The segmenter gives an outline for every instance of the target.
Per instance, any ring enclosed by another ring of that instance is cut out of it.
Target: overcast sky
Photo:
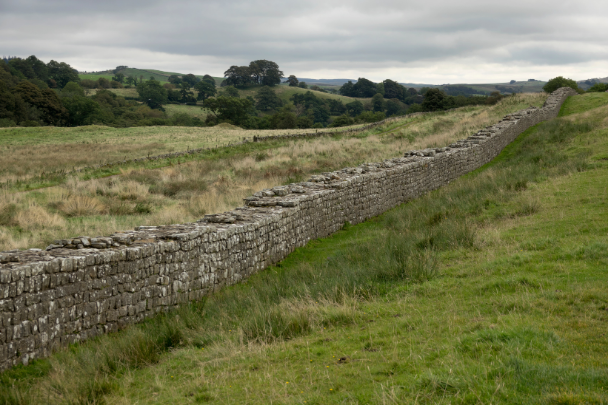
[[[103,70],[120,65],[142,68],[219,76],[231,65],[246,65],[253,59],[267,59],[277,62],[286,75],[317,78],[367,78],[378,81],[388,78],[402,82],[442,84],[447,83],[485,83],[534,78],[545,80],[560,75],[579,80],[608,76],[608,0],[551,1],[521,0],[498,1],[488,0],[448,0],[298,1],[248,0],[162,1],[94,0],[65,1],[47,0],[0,0],[0,54],[26,57],[33,54],[46,62],[52,59],[66,62],[81,71]]]

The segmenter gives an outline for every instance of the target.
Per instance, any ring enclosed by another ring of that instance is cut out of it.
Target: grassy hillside
[[[234,287],[228,288],[201,303],[65,351],[26,367],[17,368],[1,375],[0,397],[3,402],[68,403],[507,403],[606,403],[608,382],[605,324],[608,319],[608,227],[608,201],[605,186],[608,182],[608,95],[590,102],[586,94],[568,99],[563,111],[580,111],[537,126],[525,132],[495,160],[478,171],[361,225],[349,226],[330,238],[313,241],[279,264]]]
[[[315,96],[322,98],[341,100],[345,104],[357,100],[365,101],[371,99],[359,98],[354,98],[317,91],[284,85],[280,85],[272,88],[281,99],[285,102],[290,102],[291,95],[298,94],[302,94],[310,91],[315,94]],[[254,97],[261,86],[250,86],[242,89],[238,89],[240,97],[245,97],[249,96]],[[223,89],[219,88],[220,92]]]
[[[224,125],[210,128],[178,127],[158,127],[114,128],[95,126],[72,128],[22,128],[0,129],[0,147],[7,157],[0,161],[0,182],[12,182],[0,191],[0,251],[17,248],[44,247],[52,240],[86,233],[102,235],[144,224],[171,224],[197,220],[204,214],[222,212],[242,205],[242,199],[254,192],[275,185],[308,179],[311,174],[393,157],[407,150],[446,145],[496,121],[506,114],[530,105],[542,105],[545,95],[528,95],[505,99],[495,106],[476,106],[399,120],[367,132],[348,137],[337,136],[310,140],[265,142],[218,149],[186,157],[136,164],[123,164],[70,176],[56,171],[123,159],[237,142],[255,135],[285,134],[288,130],[247,131]]]
[[[186,73],[171,72],[167,72],[154,69],[125,68],[118,71],[117,73],[122,73],[126,76],[132,76],[138,79],[143,76],[145,81],[152,77],[162,83],[168,83],[168,77],[174,74],[180,76]],[[80,79],[86,79],[97,80],[100,76],[110,80],[114,75],[111,70],[104,73],[88,74],[79,74]],[[225,79],[222,77],[214,77],[217,86]],[[205,75],[196,75],[197,77],[201,78]]]

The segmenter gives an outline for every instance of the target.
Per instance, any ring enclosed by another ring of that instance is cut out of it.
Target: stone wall
[[[413,199],[487,163],[527,128],[542,121],[556,117],[564,100],[576,92],[563,87],[550,95],[542,109],[529,108],[507,116],[498,123],[448,147],[407,152],[405,156],[315,176],[306,182],[264,190],[245,199],[246,206],[225,213],[207,216],[195,223],[153,227],[140,227],[133,231],[96,238],[82,237],[56,241],[45,250],[34,249],[0,253],[0,370],[37,358],[48,356],[54,349],[119,329],[166,311],[179,304],[197,300],[225,286],[235,284],[271,264],[283,259],[296,248],[305,245],[309,240],[327,236],[341,228],[346,221],[356,224],[409,200]]]

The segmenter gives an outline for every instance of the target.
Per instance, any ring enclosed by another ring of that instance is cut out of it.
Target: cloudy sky
[[[152,69],[219,76],[231,65],[245,65],[256,59],[268,59],[277,62],[286,75],[317,78],[367,78],[378,81],[388,78],[402,82],[442,84],[447,83],[485,83],[534,78],[546,80],[560,74],[577,80],[608,76],[608,2],[604,0],[553,1],[525,0],[448,0],[298,1],[250,0],[246,1],[214,0],[193,1],[65,0],[0,0],[0,54],[26,57],[32,54],[45,61],[52,59],[67,62],[81,71],[102,70],[121,65]]]

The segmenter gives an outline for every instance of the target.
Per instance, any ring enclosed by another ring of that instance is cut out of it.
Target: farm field
[[[22,179],[19,190],[3,188],[0,198],[0,250],[36,247],[44,248],[54,239],[86,234],[103,235],[141,225],[173,224],[197,220],[205,214],[222,212],[242,205],[243,198],[261,189],[281,184],[305,180],[312,174],[394,157],[408,150],[447,145],[497,121],[505,115],[531,105],[542,105],[545,95],[518,95],[493,106],[477,106],[398,120],[378,128],[351,136],[324,137],[307,140],[251,143],[209,151],[202,154],[175,159],[117,166],[72,176],[57,176],[44,181],[37,178],[41,169],[48,171],[95,164],[101,161],[143,156],[241,141],[243,137],[286,133],[283,131],[248,131],[221,126],[209,128],[181,127],[142,127],[119,129],[105,127],[55,128],[5,128],[0,147],[10,159],[2,161],[2,180]],[[54,186],[42,189],[27,191],[41,186]]]
[[[276,265],[197,304],[58,353],[50,358],[0,374],[0,398],[3,403],[327,403],[607,403],[608,377],[606,322],[608,318],[608,226],[608,119],[608,94],[584,95],[568,98],[559,118],[530,128],[488,165],[438,190],[359,225],[349,226],[328,239],[313,241]],[[436,142],[421,135],[417,142]]]

